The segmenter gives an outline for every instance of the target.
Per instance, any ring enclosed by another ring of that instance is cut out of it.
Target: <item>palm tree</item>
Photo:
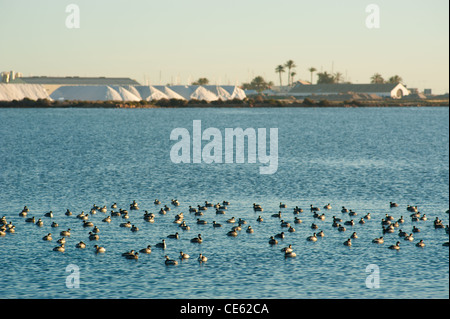
[[[317,71],[317,69],[313,67],[309,68],[308,70],[311,74],[311,84],[313,84],[313,73]]]
[[[288,68],[288,84],[290,87],[291,83],[290,79],[291,75],[291,70],[296,67],[295,62],[292,60],[290,60],[286,62],[285,67]]]
[[[403,81],[402,77],[398,76],[400,75],[395,75],[391,77],[390,77],[388,81],[390,83],[394,84],[398,83],[402,83]]]
[[[371,83],[374,84],[381,84],[385,83],[385,81],[381,74],[377,73],[375,73],[371,78]]]
[[[296,72],[292,72],[291,75],[291,82],[292,86],[294,82],[294,77],[298,74]]]
[[[343,81],[343,74],[340,72],[338,72],[334,74],[334,79],[335,83],[339,84],[339,83]]]
[[[279,65],[275,70],[276,73],[279,73],[280,81],[280,87],[282,87],[282,73],[286,72],[285,71],[285,69],[283,65]]]

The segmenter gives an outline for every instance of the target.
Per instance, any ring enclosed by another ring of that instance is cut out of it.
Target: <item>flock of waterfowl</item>
[[[112,204],[110,210],[106,206],[100,207],[94,204],[88,213],[82,212],[75,217],[81,221],[82,227],[91,229],[85,241],[99,241],[100,228],[89,220],[90,216],[100,213],[107,214],[109,210],[109,215],[102,219],[102,223],[110,223],[112,219],[120,217],[126,220],[130,218],[130,211],[139,211],[139,206],[135,200],[130,205],[128,210],[118,208],[116,203]],[[373,239],[372,244],[384,244],[384,234],[397,232],[400,239],[407,241],[414,242],[414,235],[421,232],[420,228],[414,225],[410,232],[403,231],[401,226],[406,222],[403,216],[396,220],[393,216],[386,214],[380,221],[380,230],[381,236]],[[208,221],[201,219],[208,209],[214,209],[217,216],[225,215],[230,204],[227,200],[220,203],[214,204],[207,202],[196,207],[188,206],[189,215],[194,214],[195,223],[199,225],[207,225]],[[294,226],[304,223],[298,216],[305,212],[297,206],[293,209],[294,219],[292,223],[283,219],[287,208],[286,204],[280,203],[278,213],[268,215],[267,217],[280,219],[280,228],[292,233],[296,231]],[[332,227],[339,232],[345,232],[356,224],[354,219],[359,213],[342,206],[341,213],[349,216],[350,220],[345,221],[341,218],[332,215]],[[236,238],[243,229],[250,234],[255,231],[250,225],[244,226],[248,222],[241,218],[230,217],[224,222],[232,228],[225,235]],[[26,223],[32,223],[39,227],[43,227],[45,218],[53,219],[54,215],[52,211],[45,213],[42,218],[28,217],[30,211],[26,205],[18,215],[24,218]],[[0,220],[0,237],[5,237],[9,233],[14,233],[17,226],[3,216]],[[426,222],[428,219],[426,215],[419,212],[418,207],[408,205],[406,209],[412,222]],[[151,254],[153,245],[149,245],[137,251],[133,250],[122,253],[123,258],[138,260],[140,254]],[[57,241],[58,245],[52,251],[65,252],[66,243],[71,234],[71,228],[59,232],[60,237]],[[165,204],[157,213],[150,213],[146,210],[142,217],[146,223],[154,223],[156,214],[166,215],[172,209]],[[173,223],[182,231],[191,230],[183,213],[179,212],[174,217]],[[314,233],[305,240],[315,242],[326,235],[315,222],[309,226]],[[326,214],[322,213],[320,208],[310,205],[309,210],[313,218],[323,222],[326,218]],[[268,245],[278,245],[280,239],[284,239],[287,235],[283,231],[268,238]],[[281,249],[281,251],[287,259],[297,256],[291,244]],[[444,229],[449,234],[449,226],[444,224],[437,216],[433,222],[434,229]],[[138,232],[140,228],[129,221],[118,224],[122,228],[129,228],[131,232]],[[341,244],[352,247],[352,240],[357,239],[359,234],[352,231],[350,237]],[[356,222],[361,225],[372,220],[372,213],[367,213]],[[165,265],[177,265],[178,261],[166,255],[164,261]],[[155,248],[164,250],[167,246],[165,238],[154,245]],[[199,244],[203,242],[202,234],[190,239],[191,243]],[[107,251],[103,246],[93,245],[95,253],[103,253]],[[265,210],[261,205],[253,204],[254,213],[261,213]],[[83,241],[74,244],[77,249],[84,249],[89,246]],[[179,259],[185,260],[190,258],[189,254],[180,250]],[[387,247],[392,250],[400,250],[400,240],[394,244]],[[45,241],[53,241],[53,233],[49,233],[41,238]],[[180,239],[179,232],[167,235],[167,239]],[[201,264],[209,259],[200,253],[197,259]],[[422,248],[427,245],[421,238],[415,245]],[[223,227],[223,225],[213,220],[212,227],[217,228]],[[176,207],[181,205],[178,200],[173,199],[170,204]],[[323,210],[328,211],[332,209],[331,203],[323,206]],[[262,224],[264,219],[260,214],[255,221]],[[390,208],[394,209],[400,206],[390,201]],[[56,228],[60,225],[53,220],[50,227]],[[158,206],[163,205],[157,198],[153,205]],[[64,215],[69,216],[74,215],[68,208]],[[445,242],[442,246],[449,246],[449,242]]]

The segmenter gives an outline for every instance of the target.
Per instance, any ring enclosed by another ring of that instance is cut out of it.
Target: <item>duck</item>
[[[6,232],[0,229],[0,237],[2,237],[6,236]]]
[[[294,215],[295,214],[303,213],[303,209],[298,207],[299,206],[296,206],[293,211]]]
[[[154,202],[155,205],[160,205],[161,203],[161,201],[157,199],[155,199]]]
[[[180,204],[178,200],[176,199],[172,199],[171,201],[172,205],[176,206],[180,206]]]
[[[318,207],[314,207],[311,203],[310,208],[311,212],[316,212],[320,211],[320,208]]]
[[[100,208],[100,212],[102,213],[106,213],[107,212],[107,208],[108,207],[104,206]],[[114,206],[114,205],[115,204],[111,205]],[[116,207],[118,206],[116,205],[115,205]]]
[[[76,244],[76,248],[83,249],[84,249],[86,248],[86,244],[82,241],[80,241],[80,242]]]
[[[26,209],[22,210],[19,214],[20,217],[26,217],[27,215],[29,210],[24,210]]]
[[[404,240],[409,241],[413,241],[414,239],[413,234],[412,233],[404,237]]]
[[[286,222],[283,220],[280,221],[280,226],[284,228],[288,228],[290,227],[290,223],[288,222]]]
[[[420,240],[416,245],[416,247],[425,247],[425,244],[423,240]]]
[[[260,206],[262,205],[258,205],[254,203],[253,202],[253,207],[254,211],[258,211],[262,212],[263,210],[264,209]]]
[[[283,232],[280,233],[275,235],[275,239],[276,238],[284,239],[285,237],[285,233]]]
[[[331,210],[332,208],[331,204],[329,203],[323,207],[324,209]]]
[[[352,220],[348,221],[347,221],[343,224],[349,226],[354,226],[355,224],[356,223]]]
[[[96,251],[96,253],[105,253],[106,251],[107,250],[103,247],[96,245],[94,245],[94,247]]]
[[[342,206],[341,213],[348,213],[349,211],[346,207]]]
[[[226,213],[224,210],[216,209],[216,215],[225,215]]]
[[[189,206],[189,212],[194,212],[194,213],[198,212],[198,209],[191,206]]]
[[[205,211],[209,209],[205,206],[197,205],[199,211]]]
[[[280,202],[279,208],[287,208],[287,205]]]
[[[215,221],[214,220],[212,226],[213,224],[213,228],[218,228],[222,227],[222,224],[218,223]]]
[[[227,235],[227,236],[232,237],[236,237],[238,236],[238,232],[236,230],[232,230],[228,232]]]
[[[229,219],[225,222],[230,223],[235,223],[236,222],[235,217],[233,217]]]
[[[398,204],[394,202],[390,202],[390,208],[400,207],[399,206]]]
[[[59,227],[59,224],[55,222],[52,222],[51,227],[54,228]]]
[[[186,223],[184,220],[181,225],[179,227],[183,230],[187,231],[191,229],[190,228]]]
[[[338,229],[339,232],[345,232],[346,230],[347,229],[343,226],[339,224]]]
[[[260,216],[259,215],[256,221],[258,222],[262,222],[265,220]]]
[[[37,222],[36,221],[36,225],[39,227],[42,227],[44,225],[43,221],[39,218]]]
[[[294,219],[294,223],[297,224],[301,224],[303,222],[300,218],[296,217]]]
[[[126,259],[133,260],[138,260],[139,258],[139,254],[138,252],[134,252],[136,253],[125,256]]]
[[[230,202],[228,201],[224,201],[223,200],[222,205],[229,206],[230,206]]]
[[[419,233],[420,231],[420,229],[415,226],[413,226],[412,232],[415,233]]]
[[[68,208],[65,213],[66,216],[71,216],[73,214]]]
[[[325,235],[322,229],[320,232],[316,234],[316,236],[321,237],[325,237]]]
[[[350,238],[346,240],[343,244],[346,246],[352,246],[351,238]]]
[[[61,238],[57,240],[57,243],[64,244],[66,243],[66,238],[65,237],[61,237]]]
[[[191,242],[194,243],[202,243],[203,241],[202,236],[201,238],[201,234],[198,234],[198,236],[194,238],[191,239]]]
[[[282,249],[281,250],[281,251],[286,253],[287,252],[291,252],[293,251],[291,243],[289,246],[285,247]]]
[[[92,227],[95,225],[91,222],[83,221],[83,222],[82,226],[86,228],[87,227]]]
[[[407,208],[408,211],[411,212],[416,212],[414,213],[418,212],[418,207],[416,206],[412,206],[408,205]]]
[[[205,225],[208,223],[206,222],[208,221],[204,220],[197,219],[197,224],[201,225]]]
[[[135,251],[133,250],[129,250],[131,251],[128,251],[124,253],[122,253],[122,256],[125,257],[129,255],[134,255]]]
[[[135,232],[139,231],[139,228],[137,226],[133,225],[132,224],[131,231],[131,232]]]
[[[102,218],[102,222],[110,223],[112,219],[111,220],[111,216],[109,216],[105,217],[103,220]]]
[[[317,240],[317,236],[315,232],[312,236],[307,237],[307,241],[309,241],[316,242]]]
[[[131,228],[132,226],[131,222],[129,221],[125,223],[121,223],[120,226],[120,227],[125,228]]]
[[[91,232],[89,232],[89,240],[94,241],[95,241],[99,240],[99,235],[95,234]]]
[[[385,226],[388,225],[392,224],[391,223],[389,220],[383,219],[382,219],[381,224]]]
[[[427,214],[423,214],[423,216],[419,219],[422,221],[427,221],[428,219],[426,215]]]
[[[54,216],[52,211],[50,211],[44,214],[45,217],[53,218]]]
[[[383,234],[388,233],[393,233],[395,232],[395,228],[391,225],[389,225],[389,226],[385,228],[384,225],[382,229],[383,233]]]
[[[365,218],[361,218],[359,222],[359,224],[365,224],[366,223],[364,219]]]
[[[173,239],[179,239],[180,237],[178,232],[174,233],[176,234],[170,234],[166,237],[168,238]]]
[[[180,253],[180,259],[183,259],[181,260],[185,259],[189,259],[190,257],[190,255],[186,253],[183,253],[181,250]]]
[[[141,253],[150,254],[151,252],[151,245],[148,245],[147,247],[140,250],[139,252]]]
[[[199,262],[204,263],[202,262],[207,262],[208,258],[200,253],[198,259]]]
[[[348,213],[350,217],[359,215],[355,212],[351,210],[350,211],[349,213]]]
[[[364,219],[369,220],[371,219],[371,213],[369,213],[365,215]]]
[[[28,218],[24,221],[26,222],[29,223],[35,223],[36,221],[34,216],[30,218]]]
[[[318,229],[318,226],[317,225],[313,223],[310,228],[313,229]]]
[[[403,216],[401,216],[398,220],[397,222],[400,224],[403,224],[405,221]]]
[[[133,200],[133,201],[130,205],[130,210],[139,210],[139,208],[137,202]]]
[[[13,225],[10,226],[12,227],[7,227],[6,230],[6,232],[11,233],[15,233],[15,226]]]
[[[288,232],[290,232],[291,233],[296,231],[294,227],[290,226],[288,230]]]
[[[384,243],[384,238],[382,237],[378,238],[376,238],[372,240],[372,243],[380,244]]]
[[[165,265],[170,266],[175,265],[173,266],[178,265],[178,261],[174,260],[171,260],[166,254],[165,259]]]
[[[274,237],[275,236],[271,236],[269,240],[269,244],[271,245],[275,245],[279,243],[278,242]]]
[[[166,243],[164,238],[162,241],[162,242],[156,244],[155,247],[157,248],[166,249]]]
[[[357,239],[358,237],[357,233],[355,232],[354,231],[350,238],[353,239]]]
[[[65,231],[61,231],[60,233],[60,236],[66,237],[70,237],[71,233],[71,229],[70,228]]]
[[[243,219],[239,218],[238,220],[238,224],[241,225],[243,225],[248,224],[246,223],[248,222]]]
[[[42,238],[44,241],[52,241],[52,235],[53,234],[49,233]]]
[[[279,213],[273,214],[270,216],[276,218],[281,218],[282,216],[281,215],[281,211],[277,212]]]
[[[64,244],[60,244],[62,245],[53,248],[53,251],[63,252],[65,251],[65,247]]]
[[[240,225],[239,225],[232,227],[232,231],[241,231],[242,229]]]
[[[293,258],[297,256],[295,252],[291,251],[292,252],[285,252],[285,255],[284,253],[285,258]]]
[[[194,215],[197,216],[202,216],[205,214],[203,212],[199,211],[197,212],[195,212]]]
[[[254,229],[250,226],[248,226],[246,230],[246,233],[254,233]]]
[[[206,200],[204,206],[207,207],[213,207],[213,204],[207,201]]]
[[[113,203],[110,208],[112,209],[116,209],[117,207],[117,203]]]
[[[390,214],[385,214],[385,219],[388,220],[393,221],[394,219],[394,217],[389,215]]]
[[[167,214],[167,211],[164,209],[162,207],[159,211],[159,214],[163,215]]]
[[[394,245],[392,245],[388,247],[389,249],[394,250],[400,250],[400,242],[398,242]]]

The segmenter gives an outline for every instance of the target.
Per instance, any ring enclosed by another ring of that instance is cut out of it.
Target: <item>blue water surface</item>
[[[0,298],[290,298],[449,298],[449,249],[441,245],[449,239],[444,229],[434,229],[433,221],[437,216],[448,226],[449,188],[449,108],[266,108],[260,109],[0,109],[0,214],[16,226],[15,233],[0,237],[0,271],[3,276]],[[277,174],[260,175],[261,164],[174,164],[169,154],[175,142],[170,140],[171,130],[184,127],[191,133],[194,120],[201,120],[203,129],[212,127],[224,132],[225,128],[278,128],[279,163]],[[127,221],[116,216],[109,225],[101,221],[107,214],[99,212],[89,218],[100,230],[98,243],[87,240],[89,231],[75,215],[89,211],[93,204],[110,206],[114,202],[126,210],[134,199],[139,203],[140,211],[130,211],[130,221],[141,229],[135,233],[118,225]],[[409,233],[414,225],[422,230],[411,243],[403,240],[396,233],[384,235],[386,243],[381,245],[372,244],[372,239],[382,236],[381,220],[386,213],[407,221],[399,227]],[[188,212],[188,206],[196,206],[207,201],[216,203],[225,200],[232,202],[225,215],[217,215],[211,207],[200,217]],[[225,235],[233,225],[225,223],[232,216],[248,221],[236,239]],[[372,264],[379,266],[379,288],[368,289],[366,267]],[[65,253],[53,252],[60,230],[72,229]],[[79,268],[80,287],[69,289],[66,284],[69,264]],[[127,250],[138,250],[150,244],[154,248],[150,255],[141,254],[139,260],[127,260],[120,255]],[[288,205],[282,212],[282,219],[293,224],[296,232],[288,233],[272,215],[280,210],[280,201]],[[164,266],[164,255],[177,259],[181,250],[191,255],[191,259],[173,267]],[[341,234],[332,225],[332,215],[357,224]],[[28,216],[44,219],[43,228],[27,222],[18,214],[26,204],[30,210]],[[417,205],[428,221],[412,222],[406,205]],[[183,231],[172,221],[178,212],[183,212],[191,231]],[[309,227],[315,222],[326,235],[314,243],[305,240],[315,231]],[[180,232],[180,240],[167,239],[167,250],[159,250],[153,246],[174,232]],[[325,221],[315,219],[309,209],[310,204],[319,206],[326,217]],[[287,236],[274,248],[268,244],[268,238],[283,231]],[[160,207],[152,204],[156,197],[173,209],[165,215],[158,214]],[[298,257],[286,260],[280,248],[292,245]],[[294,206],[303,207],[302,224],[294,224]],[[156,213],[155,224],[147,223],[142,218],[144,210]],[[350,248],[342,244],[354,231],[359,235]],[[106,253],[96,255],[92,247],[96,244],[106,247]],[[359,214],[353,217],[341,213],[342,205]],[[201,232],[203,244],[193,244],[189,240]],[[369,212],[373,217],[362,226],[357,222]],[[401,251],[392,251],[386,247],[401,241]],[[197,258],[200,252],[208,257],[207,263],[199,264]],[[253,212],[252,203],[262,204],[264,212]],[[74,248],[80,240],[89,246],[83,250]],[[48,233],[54,234],[52,243],[41,240]],[[426,244],[425,249],[414,246],[421,238]],[[182,204],[178,207],[172,206],[170,200],[176,198]],[[205,219],[209,224],[196,225],[197,218]],[[390,200],[399,203],[399,208],[389,208]],[[213,220],[223,224],[222,228],[212,228]],[[244,231],[249,224],[255,230],[252,235]],[[53,220],[43,215],[50,210],[54,212]],[[63,215],[67,208],[75,213],[70,217]],[[60,223],[58,228],[50,228],[52,220]],[[262,215],[264,222],[256,223],[257,215]],[[321,208],[331,202],[331,211]]]

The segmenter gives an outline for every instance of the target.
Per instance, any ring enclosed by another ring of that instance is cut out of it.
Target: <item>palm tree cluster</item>
[[[285,73],[287,68],[288,74],[288,86],[293,86],[294,81],[294,77],[298,74],[294,71],[297,66],[293,60],[288,60],[285,64],[281,65],[278,65],[275,70],[275,72],[279,74],[280,81],[280,85],[282,88],[283,84],[282,77],[282,73]]]
[[[387,81],[385,80],[381,74],[377,73],[375,73],[371,78],[371,83],[373,84],[377,84],[392,83],[390,84],[402,83],[403,81],[402,77],[401,77],[398,75],[391,76]]]

